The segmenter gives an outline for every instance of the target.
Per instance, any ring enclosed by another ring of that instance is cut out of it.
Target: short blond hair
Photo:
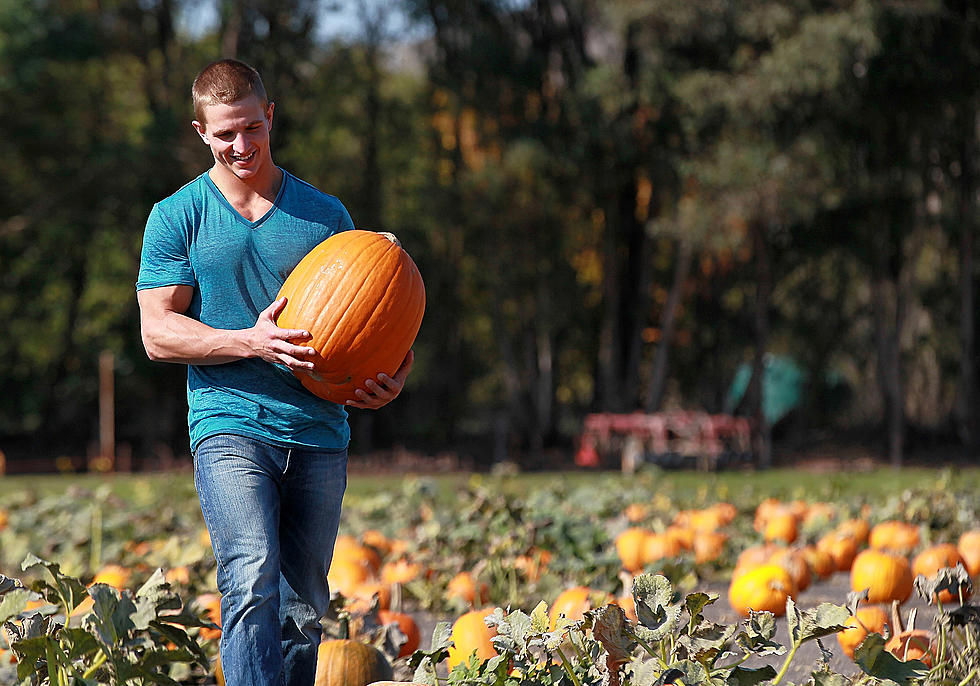
[[[213,62],[204,68],[195,79],[192,86],[192,96],[195,118],[202,123],[206,123],[204,112],[207,106],[217,104],[231,104],[255,94],[262,103],[263,109],[268,105],[268,99],[260,76],[256,69],[241,61],[229,58]]]

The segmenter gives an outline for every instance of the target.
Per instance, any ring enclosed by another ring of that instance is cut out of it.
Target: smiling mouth
[[[253,151],[247,155],[243,155],[231,154],[230,157],[234,160],[240,162],[247,162],[251,161],[254,157],[256,153]]]

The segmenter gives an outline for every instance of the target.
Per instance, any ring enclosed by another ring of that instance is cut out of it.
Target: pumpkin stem
[[[892,635],[900,635],[904,630],[899,608],[899,602],[893,599],[891,609],[892,631]]]
[[[401,247],[401,243],[395,235],[389,232],[377,232],[382,236],[383,236],[399,247]]]
[[[390,608],[392,612],[401,612],[402,597],[401,588],[401,583],[397,583],[392,584],[391,589]]]
[[[346,640],[350,638],[350,615],[346,612],[341,612],[338,617],[339,621],[339,640]]]

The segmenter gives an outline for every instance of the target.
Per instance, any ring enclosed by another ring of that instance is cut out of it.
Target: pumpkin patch
[[[456,489],[450,507],[441,506],[430,487],[412,481],[370,498],[352,494],[328,575],[334,608],[349,616],[350,641],[380,651],[395,680],[413,679],[410,660],[443,674],[449,666],[470,678],[487,669],[499,669],[520,686],[567,667],[557,653],[540,654],[533,663],[512,650],[580,647],[564,655],[574,670],[598,646],[630,627],[639,636],[664,636],[656,652],[677,660],[693,630],[701,642],[714,635],[736,654],[761,638],[769,615],[782,632],[788,613],[807,615],[806,626],[820,627],[836,659],[856,660],[863,642],[878,634],[863,650],[886,650],[897,658],[937,664],[941,642],[930,630],[929,617],[959,605],[959,599],[931,606],[910,581],[918,573],[927,578],[967,559],[958,551],[969,544],[973,520],[961,510],[962,529],[914,528],[925,535],[907,555],[892,546],[870,547],[870,530],[880,522],[903,521],[901,508],[877,512],[854,504],[838,504],[833,512],[825,499],[809,502],[794,498],[697,504],[661,492],[644,502],[629,484],[605,491],[539,490],[531,495],[506,495],[477,479]],[[110,527],[104,531],[107,549],[119,563],[116,569],[102,565],[85,576],[93,580],[123,585],[123,594],[142,584],[155,564],[164,569],[163,579],[188,598],[191,613],[220,627],[220,598],[213,587],[213,561],[198,519],[189,516],[173,538],[144,528],[120,538]],[[217,670],[220,629],[195,625],[189,633],[207,654],[207,670]],[[883,618],[888,602],[897,602],[916,625],[906,632]],[[70,622],[75,631],[91,625],[94,602],[88,597]],[[787,516],[796,524],[796,540],[771,535],[773,524]],[[947,511],[969,501],[929,493],[930,502]],[[849,610],[842,606],[849,588],[869,594]],[[358,671],[339,650],[329,661],[347,673]],[[377,658],[363,653],[380,671],[364,678],[388,674]],[[27,608],[42,611],[45,603],[33,598]],[[794,682],[805,683],[805,672],[794,672]],[[640,647],[632,659],[648,660]],[[328,630],[323,643],[338,639]]]

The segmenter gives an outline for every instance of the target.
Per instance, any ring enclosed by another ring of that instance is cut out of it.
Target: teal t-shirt
[[[256,221],[248,221],[229,204],[205,172],[153,207],[146,223],[136,290],[177,285],[194,286],[193,300],[186,314],[216,329],[243,329],[253,326],[260,312],[274,300],[287,275],[310,250],[331,235],[354,227],[342,202],[284,171],[281,188],[271,210]],[[350,434],[345,407],[316,397],[304,388],[287,368],[254,357],[216,365],[188,365],[187,381],[188,423],[192,451],[206,437],[221,433],[248,435],[280,445],[296,445],[334,449],[347,447]]]

